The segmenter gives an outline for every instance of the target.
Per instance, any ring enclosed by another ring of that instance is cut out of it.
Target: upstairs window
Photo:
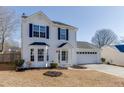
[[[46,27],[44,26],[40,26],[40,37],[41,37],[45,38],[46,36]]]
[[[46,38],[46,27],[44,26],[37,25],[33,25],[33,37],[37,37]]]
[[[39,26],[37,25],[33,25],[33,37],[39,37]]]
[[[60,40],[66,40],[66,29],[60,29]]]

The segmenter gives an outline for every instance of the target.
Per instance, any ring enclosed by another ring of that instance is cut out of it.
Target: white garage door
[[[97,52],[77,52],[77,60],[78,64],[83,64],[94,63],[98,63]]]

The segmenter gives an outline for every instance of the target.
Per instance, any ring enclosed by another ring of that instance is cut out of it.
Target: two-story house
[[[24,67],[27,67],[31,62],[31,67],[45,67],[49,66],[51,62],[55,62],[59,64],[59,66],[70,66],[76,64],[77,64],[77,56],[79,55],[77,52],[77,48],[76,33],[78,29],[76,27],[59,22],[53,21],[48,18],[45,14],[41,12],[38,12],[28,16],[23,15],[22,18],[21,30],[22,42],[22,49],[21,54],[22,52],[22,57],[25,61]]]

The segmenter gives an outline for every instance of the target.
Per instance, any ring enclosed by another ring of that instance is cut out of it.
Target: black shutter
[[[58,40],[60,40],[60,28],[58,28]]]
[[[66,40],[70,39],[69,38],[69,33],[67,28],[66,30]]]
[[[49,26],[47,26],[46,29],[46,38],[49,39]]]
[[[32,24],[30,22],[29,27],[29,37],[32,37]]]

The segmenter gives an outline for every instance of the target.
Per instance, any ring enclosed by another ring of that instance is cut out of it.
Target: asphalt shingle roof
[[[62,43],[62,44],[57,47],[60,48],[67,44],[68,43]]]
[[[68,26],[76,28],[76,27],[69,25],[61,22],[55,21],[51,21],[55,24],[64,25],[64,26]]]
[[[78,48],[91,49],[96,49],[98,48],[94,45],[88,42],[77,41],[77,48]]]

